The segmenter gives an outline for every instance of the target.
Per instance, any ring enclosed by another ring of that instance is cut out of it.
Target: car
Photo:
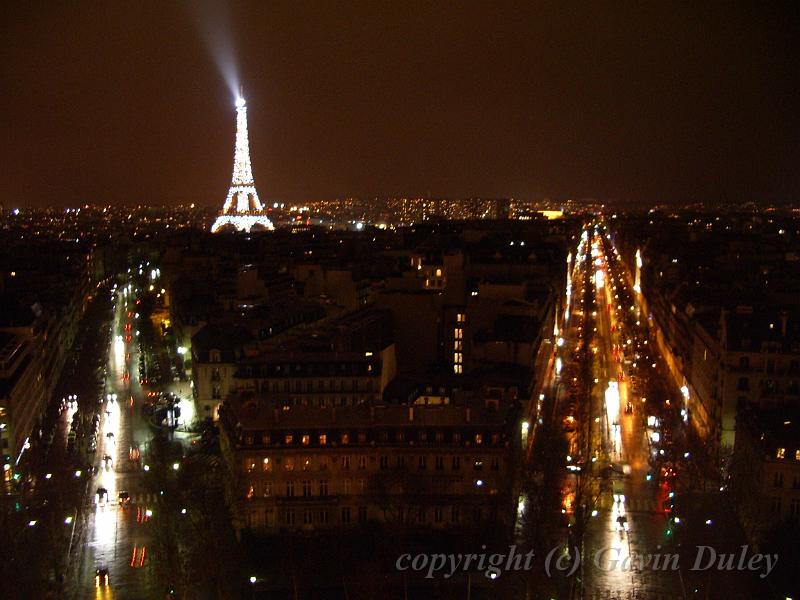
[[[105,587],[110,585],[109,580],[109,573],[108,568],[104,567],[100,567],[96,569],[95,576],[95,581],[96,587]]]
[[[131,500],[129,492],[125,490],[123,490],[119,492],[118,497],[118,502],[119,504],[124,506],[125,505],[130,504]]]
[[[109,455],[104,455],[103,459],[104,467],[108,469],[112,468],[113,464],[113,460],[111,456]]]
[[[98,505],[102,505],[105,504],[108,498],[108,490],[103,487],[98,487],[96,492]]]

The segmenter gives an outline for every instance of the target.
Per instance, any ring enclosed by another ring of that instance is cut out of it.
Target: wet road
[[[131,450],[138,448],[143,457],[146,444],[152,438],[152,432],[140,416],[142,389],[137,380],[139,355],[133,299],[118,291],[112,327],[112,341],[108,359],[106,398],[101,417],[94,465],[98,471],[90,483],[89,498],[90,507],[82,524],[83,538],[75,558],[80,566],[75,593],[77,598],[89,597],[131,599],[159,597],[148,550],[152,537],[148,515],[155,501],[154,494],[146,492],[142,476],[143,463],[132,459]],[[94,574],[97,568],[108,569],[109,586],[98,585]],[[122,504],[117,500],[121,491],[129,492],[131,503]],[[106,492],[99,496],[98,490]]]
[[[646,407],[630,388],[630,379],[624,360],[633,354],[632,343],[626,339],[630,332],[621,337],[621,311],[632,310],[638,315],[639,306],[621,305],[620,294],[624,280],[610,269],[606,256],[608,246],[598,234],[593,240],[592,254],[587,257],[587,268],[594,269],[594,305],[588,309],[595,312],[594,355],[593,371],[595,382],[592,398],[600,416],[598,427],[603,450],[602,466],[609,465],[598,501],[598,515],[589,521],[584,541],[585,581],[585,598],[608,597],[631,598],[682,598],[680,574],[677,570],[648,568],[641,563],[662,551],[668,514],[663,511],[665,492],[649,476],[649,446],[644,425]]]

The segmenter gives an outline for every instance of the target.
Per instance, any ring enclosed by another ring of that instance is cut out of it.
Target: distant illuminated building
[[[259,198],[255,187],[250,158],[246,103],[243,97],[239,97],[236,102],[237,114],[237,128],[233,174],[231,184],[222,210],[212,226],[211,231],[216,232],[223,229],[234,228],[239,231],[264,230],[273,230],[274,226],[268,217],[267,213]]]

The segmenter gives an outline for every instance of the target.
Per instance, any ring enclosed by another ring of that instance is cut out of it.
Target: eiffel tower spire
[[[232,226],[241,231],[249,231],[255,226],[265,229],[274,229],[258,196],[254,181],[250,156],[247,120],[247,108],[245,99],[241,93],[236,101],[237,117],[237,128],[232,179],[230,187],[223,207],[212,228],[213,233],[227,226]]]

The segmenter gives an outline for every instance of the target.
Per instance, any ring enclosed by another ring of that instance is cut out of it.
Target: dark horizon
[[[4,137],[0,202],[9,208],[103,204],[192,204],[220,208],[230,181],[235,127],[234,100],[218,65],[236,63],[250,111],[250,140],[256,184],[263,200],[291,202],[350,196],[514,197],[527,200],[580,198],[643,203],[797,203],[800,199],[797,35],[800,9],[788,3],[767,5],[630,7],[613,13],[609,4],[574,11],[559,6],[506,4],[490,12],[477,5],[376,6],[362,3],[321,7],[311,3],[237,4],[227,12],[204,10],[201,18],[183,5],[146,4],[135,9],[97,4],[3,7],[2,72],[6,92],[0,100]]]

